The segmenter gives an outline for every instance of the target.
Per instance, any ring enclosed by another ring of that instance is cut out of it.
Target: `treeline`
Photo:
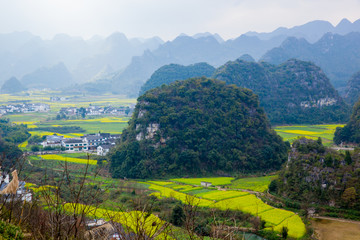
[[[335,132],[334,137],[334,142],[335,144],[348,143],[359,144],[360,142],[360,100],[354,105],[353,110],[353,112],[348,123],[342,128],[338,127]]]
[[[71,133],[82,133],[86,131],[82,128],[78,126],[68,126],[54,127],[50,126],[48,127],[37,127],[36,130],[39,131],[45,131],[58,133],[62,134]]]

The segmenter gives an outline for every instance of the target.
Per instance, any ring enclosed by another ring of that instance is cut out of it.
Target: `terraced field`
[[[61,155],[62,154],[57,155],[53,154],[48,154],[50,155],[37,155],[36,157],[32,157],[31,160],[42,160],[40,159],[48,160],[61,161],[65,161],[73,163],[82,164],[96,165],[98,161],[94,160],[90,160],[81,158],[70,157]]]
[[[300,217],[295,213],[282,209],[278,209],[266,204],[254,195],[247,192],[239,191],[233,191],[211,190],[199,187],[195,190],[186,193],[177,191],[181,189],[190,189],[191,185],[179,185],[179,188],[171,182],[162,181],[162,182],[151,181],[147,184],[150,184],[149,189],[157,191],[151,194],[159,198],[175,198],[186,204],[197,205],[203,207],[217,208],[223,210],[235,210],[244,212],[256,216],[258,216],[266,222],[266,227],[270,230],[281,232],[283,226],[287,226],[289,230],[288,233],[290,237],[297,238],[301,238],[306,232],[305,226]],[[220,185],[227,183],[232,180],[217,178],[213,182]],[[196,183],[195,185],[206,179],[203,178],[201,179],[185,179],[186,182]],[[173,181],[184,182],[183,179],[170,179]]]
[[[245,189],[254,191],[259,192],[263,192],[267,190],[270,183],[273,179],[277,178],[277,176],[275,175],[273,176],[258,177],[248,178],[243,178],[232,181],[231,185],[227,186],[228,188],[237,189]]]
[[[334,124],[332,125],[307,125],[285,126],[279,126],[275,127],[275,131],[285,140],[283,141],[288,141],[292,142],[293,141],[299,137],[304,137],[312,139],[316,139],[321,136],[324,145],[329,146],[333,144],[333,137],[337,126],[338,127],[342,127],[345,125],[339,124]]]
[[[231,184],[232,183],[230,182],[236,178],[230,177],[218,177],[214,178],[183,178],[169,179],[172,181],[186,184],[195,185],[201,185],[201,182],[211,182],[213,186],[219,186]]]

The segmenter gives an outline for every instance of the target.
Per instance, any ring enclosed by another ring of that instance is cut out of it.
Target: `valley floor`
[[[316,237],[320,240],[356,240],[360,239],[360,222],[354,221],[343,221],[339,219],[330,218],[313,219],[311,222],[314,228]]]

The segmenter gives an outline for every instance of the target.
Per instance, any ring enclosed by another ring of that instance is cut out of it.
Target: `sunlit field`
[[[150,194],[159,198],[174,198],[184,203],[203,207],[216,208],[223,210],[233,210],[245,212],[255,216],[259,216],[262,220],[266,221],[265,227],[280,232],[283,226],[288,227],[289,231],[288,233],[290,237],[299,238],[303,236],[306,232],[305,226],[300,217],[296,214],[290,211],[275,208],[265,203],[254,195],[247,192],[230,190],[232,191],[216,190],[207,190],[202,193],[198,186],[197,190],[198,194],[191,195],[192,190],[186,193],[177,191],[184,188],[177,188],[174,186],[174,182],[166,181],[149,181],[148,184],[150,184],[149,189],[156,191]],[[217,183],[227,183],[229,180],[219,178]],[[195,181],[195,179],[191,179],[190,178],[188,182],[197,183],[205,180],[203,179]],[[189,188],[186,185],[185,188]]]
[[[279,126],[275,127],[275,131],[285,140],[283,141],[288,141],[292,142],[293,141],[299,137],[304,137],[312,139],[318,139],[318,137],[321,137],[324,145],[329,146],[333,144],[333,139],[336,128],[337,127],[342,127],[345,125],[341,124],[334,124],[330,125],[307,125],[285,126]]]

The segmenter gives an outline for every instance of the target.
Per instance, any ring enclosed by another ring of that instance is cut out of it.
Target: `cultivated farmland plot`
[[[283,137],[284,141],[288,141],[292,142],[293,141],[299,137],[304,137],[316,140],[319,137],[321,137],[324,145],[329,146],[333,144],[333,139],[336,128],[337,127],[342,127],[345,125],[339,124],[335,124],[331,125],[308,125],[286,126],[279,126],[275,127],[275,131],[282,137]]]
[[[197,188],[198,193],[193,196],[188,194],[192,192],[190,191],[186,193],[175,190],[184,188],[174,186],[172,182],[160,181],[162,182],[150,181],[149,189],[157,191],[151,194],[159,198],[174,198],[186,204],[197,205],[203,207],[217,208],[223,210],[235,210],[244,212],[255,216],[259,216],[262,220],[266,221],[266,226],[268,229],[280,232],[283,226],[287,227],[289,229],[288,236],[295,238],[303,237],[306,232],[305,226],[300,217],[295,213],[282,209],[278,209],[266,204],[254,195],[247,192],[239,191],[233,191],[213,190],[201,192],[201,190]],[[209,178],[204,178],[200,179],[170,179],[173,181],[191,183],[197,185],[203,181],[209,180]],[[216,178],[214,182],[221,185],[225,183],[229,183],[230,179],[226,179]],[[181,185],[179,186],[183,187],[185,186]]]

